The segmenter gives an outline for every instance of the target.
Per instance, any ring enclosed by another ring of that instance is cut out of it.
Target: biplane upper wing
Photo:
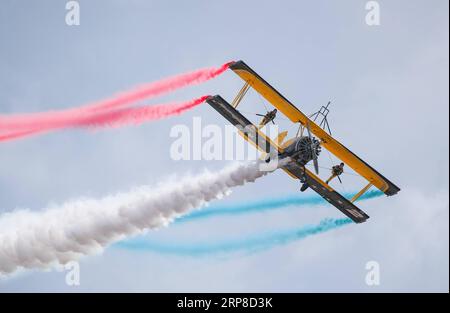
[[[378,172],[356,155],[340,143],[310,119],[261,77],[242,61],[237,61],[230,65],[230,68],[248,84],[285,115],[294,123],[300,123],[304,126],[309,125],[311,132],[321,140],[321,145],[335,155],[368,181],[368,182],[382,191],[388,196],[396,194],[401,189],[394,184]]]
[[[255,146],[261,151],[266,153],[277,152],[283,152],[282,149],[262,132],[237,110],[219,95],[207,98],[207,103],[209,104],[232,124],[238,128],[240,135]],[[318,177],[308,170],[303,168],[294,162],[292,162],[283,167],[284,171],[294,178],[303,179],[307,182],[309,186],[331,204],[337,208],[356,223],[362,223],[370,217],[358,208],[355,205],[326,184]]]

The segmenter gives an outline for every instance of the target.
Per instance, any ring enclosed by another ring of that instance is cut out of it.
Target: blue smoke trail
[[[252,252],[269,249],[275,246],[282,245],[314,235],[315,235],[339,228],[352,223],[351,219],[347,218],[335,219],[328,218],[323,220],[318,225],[309,225],[298,228],[288,230],[264,233],[253,236],[247,238],[213,243],[177,244],[171,244],[171,245],[152,242],[144,238],[118,243],[116,247],[142,251],[150,251],[167,254],[171,254],[193,256],[202,256],[210,254],[225,253],[229,253],[241,251]]]
[[[228,253],[240,251],[245,251],[250,252],[268,249],[278,245],[285,244],[311,236],[329,231],[352,223],[351,219],[347,218],[336,219],[326,218],[316,225],[308,225],[298,228],[260,234],[238,240],[234,240],[212,243],[176,244],[168,244],[152,242],[145,237],[120,242],[115,245],[115,247],[143,251],[150,251],[167,254],[171,254],[197,256],[220,253]],[[214,206],[208,207],[200,211],[195,211],[176,220],[177,223],[218,216],[227,215],[231,216],[249,213],[263,212],[278,209],[295,206],[319,205],[327,203],[324,199],[318,196],[307,197],[303,196],[294,195],[292,196],[267,199],[246,203],[222,206]],[[359,198],[358,201],[372,199],[384,194],[376,189],[368,192]],[[354,194],[345,194],[345,198],[350,198]]]
[[[302,195],[291,195],[291,196],[267,199],[244,203],[228,205],[220,205],[207,207],[201,210],[195,211],[181,217],[176,220],[177,223],[207,218],[215,216],[232,215],[237,215],[251,213],[262,212],[295,206],[306,206],[319,205],[327,203],[321,196],[314,196],[306,197]],[[378,197],[384,194],[380,191],[374,190],[366,193],[357,200],[366,200]],[[353,194],[343,194],[348,199],[353,197]]]

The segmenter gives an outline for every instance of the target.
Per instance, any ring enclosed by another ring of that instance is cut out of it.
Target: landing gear
[[[301,187],[300,190],[302,192],[306,191],[309,187],[309,184],[306,182],[304,182]]]
[[[306,169],[304,167],[303,170],[303,176],[300,180],[300,181],[302,184],[301,188],[300,189],[301,193],[302,192],[306,191],[309,187],[309,183],[308,185],[305,173]]]

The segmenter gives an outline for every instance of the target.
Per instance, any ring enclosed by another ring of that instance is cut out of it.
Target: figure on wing
[[[331,175],[326,182],[326,184],[329,184],[331,181],[332,180],[337,177],[342,184],[341,178],[340,180],[340,175],[342,175],[344,171],[344,166],[346,165],[342,162],[338,165],[333,166],[331,171],[332,173]]]
[[[263,117],[259,125],[260,128],[266,125],[271,122],[274,124],[275,124],[274,121],[275,118],[277,113],[277,109],[274,109],[274,110],[267,112],[265,115],[261,114],[257,114],[255,115]]]

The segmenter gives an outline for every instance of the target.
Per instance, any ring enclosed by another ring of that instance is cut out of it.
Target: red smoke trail
[[[204,102],[210,96],[205,96],[185,102],[154,105],[103,111],[96,112],[87,116],[75,116],[62,120],[60,124],[50,125],[54,128],[76,128],[84,127],[97,128],[106,128],[119,127],[129,125],[135,125],[168,117],[181,114],[188,110],[193,108]],[[9,133],[5,135],[0,134],[0,142],[8,141],[39,134],[49,131],[41,128],[40,130],[20,131],[13,133]]]
[[[155,97],[186,86],[201,83],[211,79],[221,74],[229,67],[230,63],[227,63],[218,68],[210,68],[202,69],[172,77],[142,86],[121,94],[113,98],[89,104],[81,107],[58,111],[29,114],[20,114],[8,116],[4,115],[0,115],[0,141],[16,139],[38,133],[59,128],[70,127],[73,120],[78,120],[80,124],[83,119],[88,120],[100,112],[108,110],[119,109],[139,101]]]
[[[96,128],[113,127],[119,127],[127,125],[135,125],[150,121],[158,120],[167,117],[181,114],[188,110],[193,108],[204,102],[209,96],[202,96],[202,97],[188,101],[179,103],[174,103],[128,108],[112,111],[103,112],[95,115],[87,119],[84,119],[74,125],[77,127],[92,127]]]
[[[25,137],[30,136],[36,133],[36,131],[30,130],[28,131],[21,131],[10,133],[4,134],[0,134],[0,142],[7,141],[9,141],[22,138]]]

